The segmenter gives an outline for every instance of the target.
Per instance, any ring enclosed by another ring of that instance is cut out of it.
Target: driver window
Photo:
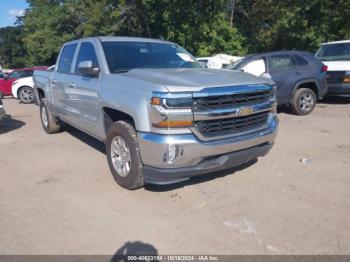
[[[266,72],[266,67],[265,60],[263,59],[258,59],[260,60],[256,60],[249,62],[242,68],[244,72],[252,74],[256,76],[260,76],[264,73]]]

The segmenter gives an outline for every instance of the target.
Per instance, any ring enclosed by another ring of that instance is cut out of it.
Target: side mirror
[[[8,80],[9,75],[8,74],[4,74],[3,76],[4,80]]]
[[[259,76],[269,79],[271,79],[271,75],[268,73],[266,72],[262,74]]]
[[[90,60],[86,60],[88,61],[83,61],[78,64],[78,73],[84,76],[97,77],[99,74],[99,68],[97,67],[93,67],[93,62]]]

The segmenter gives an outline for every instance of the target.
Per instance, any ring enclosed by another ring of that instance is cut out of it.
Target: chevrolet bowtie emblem
[[[249,115],[253,113],[253,109],[250,107],[243,107],[239,109],[238,114],[238,115],[243,116]]]

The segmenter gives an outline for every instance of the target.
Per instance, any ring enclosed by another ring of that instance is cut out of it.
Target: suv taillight
[[[328,66],[327,65],[323,65],[321,69],[321,72],[327,72],[328,68]]]

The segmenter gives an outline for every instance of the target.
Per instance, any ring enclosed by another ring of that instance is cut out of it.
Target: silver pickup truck
[[[272,81],[245,73],[236,71],[205,69],[186,51],[175,43],[151,39],[120,37],[98,37],[78,40],[66,43],[61,50],[54,71],[35,71],[34,76],[36,98],[40,103],[40,114],[44,130],[49,134],[59,132],[61,120],[106,143],[106,153],[110,169],[117,183],[128,189],[140,188],[146,183],[164,184],[182,181],[194,176],[231,168],[264,156],[272,147],[276,135],[278,124],[276,113],[275,85]]]

